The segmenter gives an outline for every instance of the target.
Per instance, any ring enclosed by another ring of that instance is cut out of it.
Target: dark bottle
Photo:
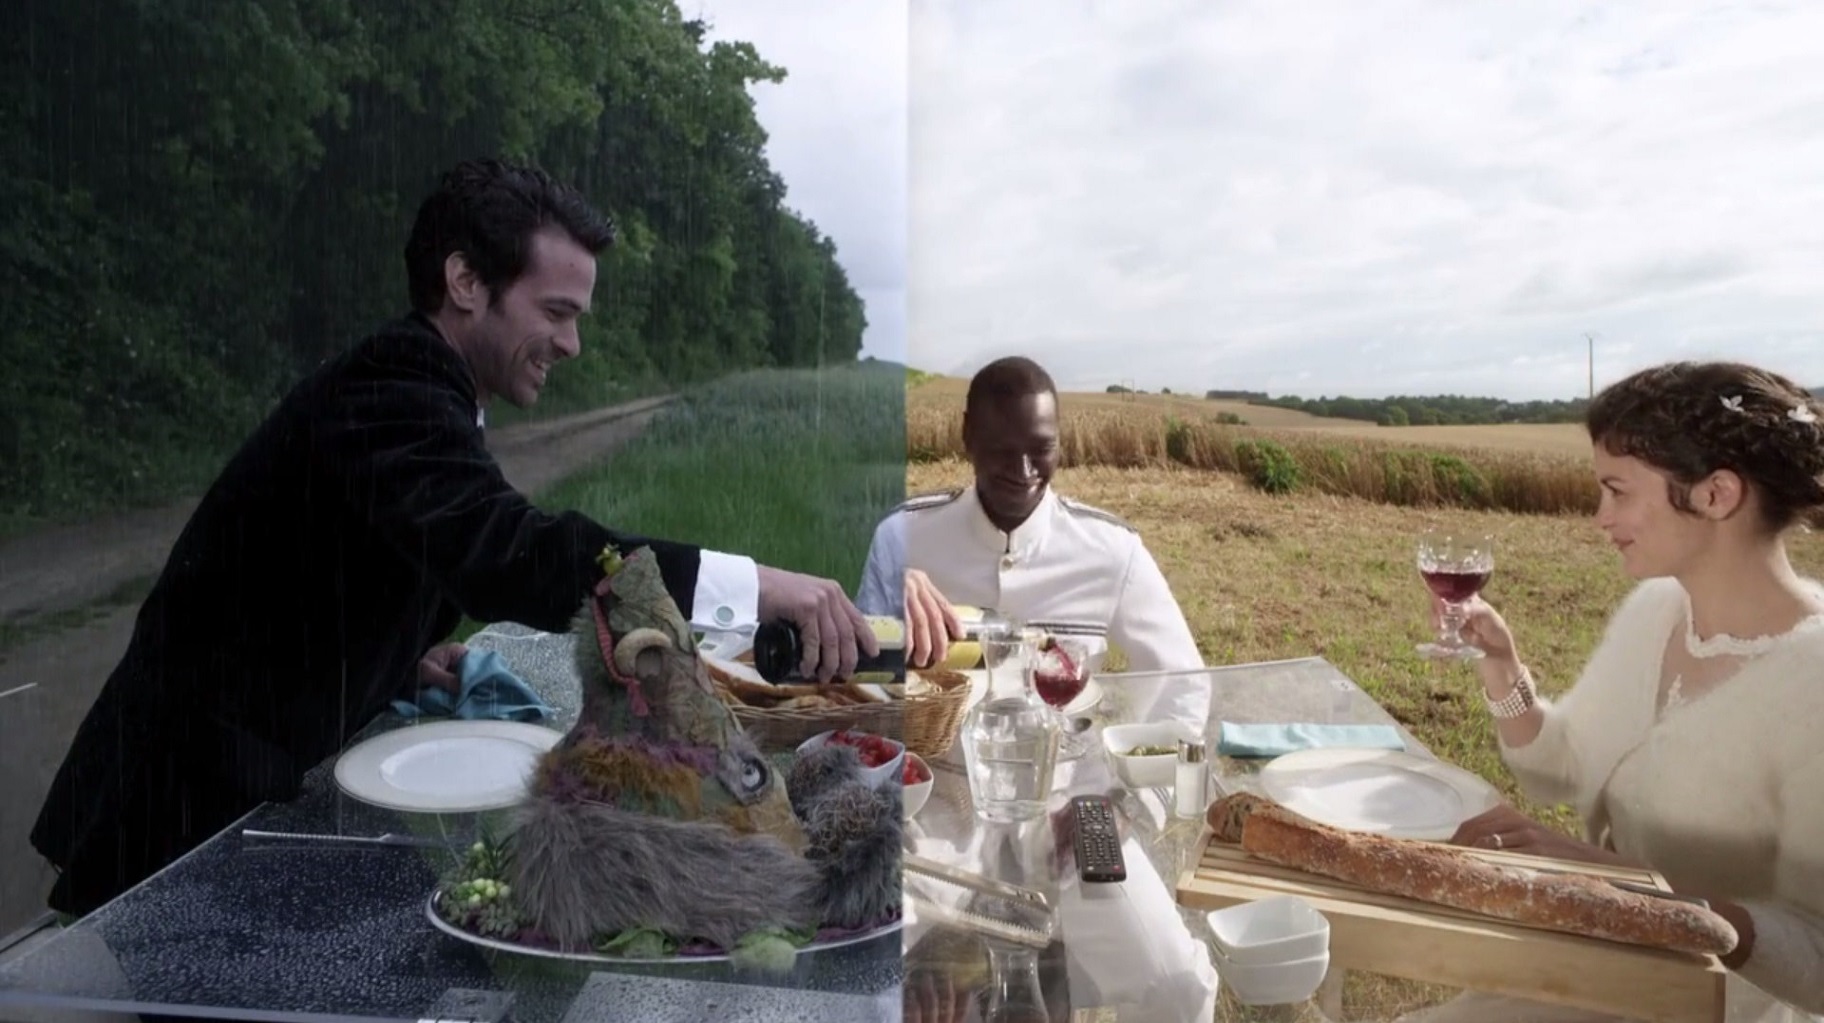
[[[767,681],[775,683],[803,682],[800,667],[804,654],[801,637],[796,625],[786,620],[763,623],[756,629],[753,645],[753,660],[756,671]],[[858,649],[859,659],[853,676],[848,682],[889,683],[904,681],[906,668],[905,629],[902,620],[893,617],[867,616],[867,622],[877,641],[879,653],[872,657]]]

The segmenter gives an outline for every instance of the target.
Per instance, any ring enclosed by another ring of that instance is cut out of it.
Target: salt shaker
[[[1207,768],[1204,742],[1199,739],[1179,740],[1174,791],[1176,816],[1189,819],[1201,818],[1207,810],[1208,804],[1206,787],[1207,779]]]

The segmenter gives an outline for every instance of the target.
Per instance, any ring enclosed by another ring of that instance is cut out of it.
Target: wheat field
[[[1291,410],[1173,395],[1066,393],[1059,394],[1063,467],[1159,468],[1173,465],[1238,474],[1268,492],[1312,491],[1412,507],[1456,507],[1540,514],[1593,513],[1599,494],[1589,470],[1589,444],[1576,424],[1519,424],[1482,426],[1382,427],[1354,420],[1322,418]],[[961,418],[967,383],[949,378],[930,378],[909,386],[906,404],[907,461],[916,464],[963,457]]]
[[[1061,392],[1060,408],[1067,417],[1083,414],[1150,422],[1168,419],[1213,421],[1226,414],[1245,420],[1247,426],[1273,430],[1322,431],[1404,444],[1456,448],[1489,448],[1587,459],[1590,444],[1580,426],[1570,423],[1384,427],[1354,419],[1315,416],[1301,411],[1229,400],[1215,400],[1176,394],[1111,394],[1099,392]],[[960,415],[968,381],[946,377],[925,377],[908,389],[908,414],[918,415],[927,410],[947,416]]]

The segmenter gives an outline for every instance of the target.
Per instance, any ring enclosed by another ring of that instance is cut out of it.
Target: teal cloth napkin
[[[1222,721],[1217,751],[1222,755],[1237,757],[1274,757],[1304,749],[1326,747],[1376,748],[1405,750],[1405,744],[1396,728],[1390,725],[1294,723],[1287,724],[1242,723]]]
[[[554,715],[554,710],[526,683],[510,670],[498,652],[469,650],[459,662],[460,696],[453,696],[445,690],[437,688],[421,688],[417,702],[396,699],[391,706],[401,717],[450,717],[474,720],[485,719],[529,722],[546,720]]]

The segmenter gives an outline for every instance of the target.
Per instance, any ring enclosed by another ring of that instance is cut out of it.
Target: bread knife
[[[1684,902],[1708,909],[1710,904],[1701,897],[1664,890],[1650,885],[1576,871],[1548,868],[1525,868],[1534,870],[1539,873],[1588,877],[1603,881],[1613,886],[1626,891],[1670,900]]]

